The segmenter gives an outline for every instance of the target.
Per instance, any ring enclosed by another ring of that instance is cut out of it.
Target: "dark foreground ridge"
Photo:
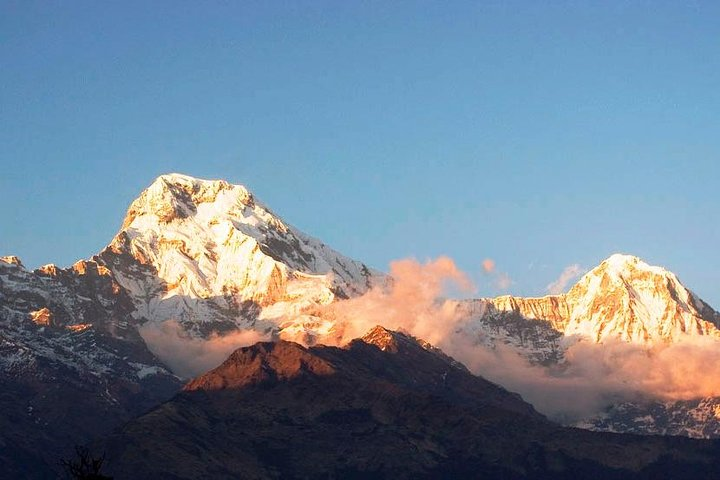
[[[720,478],[720,446],[717,442],[668,437],[646,437],[593,432],[560,427],[548,421],[517,395],[472,374],[438,350],[407,335],[379,327],[344,348],[321,346],[307,348],[291,342],[261,343],[237,350],[220,366],[188,383],[178,396],[133,421],[94,447],[106,451],[108,472],[117,479],[152,478],[158,479],[225,478],[261,479],[276,478],[476,478],[490,479],[557,478],[649,479],[668,478]]]

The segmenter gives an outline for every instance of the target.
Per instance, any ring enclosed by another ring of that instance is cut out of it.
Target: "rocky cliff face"
[[[105,268],[94,262],[81,261],[66,270],[48,266],[30,272],[15,258],[0,259],[0,419],[0,465],[7,478],[53,478],[60,458],[69,454],[73,445],[101,435],[173,394],[181,383],[146,347],[139,335],[132,314],[132,303]]]
[[[671,401],[648,400],[643,402],[623,402],[611,406],[605,411],[579,422],[575,426],[592,430],[625,433],[634,433],[648,435],[666,435],[683,436],[695,438],[720,438],[720,398],[714,397],[706,397],[691,400]]]

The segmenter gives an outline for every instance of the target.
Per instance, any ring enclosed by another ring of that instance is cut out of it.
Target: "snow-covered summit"
[[[153,321],[178,320],[187,328],[201,334],[211,331],[253,326],[258,319],[266,323],[262,328],[273,328],[273,319],[282,317],[290,312],[299,314],[305,308],[361,294],[369,288],[372,277],[378,275],[363,264],[343,256],[320,241],[301,232],[285,222],[255,198],[247,188],[220,180],[203,180],[179,174],[159,176],[130,206],[120,231],[100,256],[112,271],[116,279],[132,295],[137,307],[137,315]]]
[[[254,207],[254,200],[252,194],[242,185],[232,185],[223,180],[204,180],[180,174],[174,173],[160,176],[130,205],[123,226],[123,230],[130,226],[136,218],[148,215],[156,218],[161,222],[169,223],[173,220],[186,218],[197,214],[198,207],[203,206],[206,215],[223,211],[232,211],[233,207],[237,209],[242,209],[247,206]],[[269,213],[263,208],[259,208],[257,213]]]
[[[24,266],[22,262],[19,257],[12,255],[8,256],[0,256],[0,262],[8,265],[12,265],[20,268],[24,268]]]
[[[707,336],[720,337],[720,315],[683,285],[675,274],[661,267],[649,265],[638,257],[624,254],[614,254],[584,275],[566,294],[532,298],[505,296],[489,299],[457,302],[461,315],[479,320],[468,324],[474,330],[480,331],[484,336],[517,346],[526,352],[528,357],[542,361],[558,357],[560,336],[576,336],[600,343],[611,338],[646,345],[658,342],[675,342],[691,336]]]
[[[627,254],[615,253],[603,261],[598,267],[610,274],[618,277],[622,277],[632,273],[634,271],[641,271],[656,275],[666,275],[671,273],[662,267],[656,266],[652,266],[643,261],[639,257]]]
[[[624,340],[637,343],[652,343],[658,341],[674,341],[684,336],[707,335],[720,337],[720,315],[685,287],[673,273],[661,267],[651,266],[635,256],[615,254],[585,275],[565,296],[571,313],[564,330],[565,335],[578,334],[600,341],[610,337],[618,337]]]

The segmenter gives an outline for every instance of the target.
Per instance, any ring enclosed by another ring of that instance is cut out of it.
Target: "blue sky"
[[[712,2],[42,2],[0,0],[0,254],[17,254],[31,267],[50,262],[66,265],[101,250],[119,227],[129,202],[159,174],[173,171],[245,184],[286,220],[345,253],[384,270],[390,260],[411,256],[422,259],[448,254],[477,281],[480,295],[502,293],[480,269],[487,256],[514,281],[504,292],[539,296],[566,266],[577,263],[588,269],[613,252],[631,253],[674,270],[685,284],[720,309],[720,190],[720,4]]]

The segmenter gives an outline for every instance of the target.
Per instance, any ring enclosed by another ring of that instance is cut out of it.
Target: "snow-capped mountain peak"
[[[256,206],[253,196],[243,185],[232,185],[223,180],[203,180],[180,174],[167,174],[159,177],[131,204],[123,224],[122,230],[131,227],[137,218],[148,216],[154,217],[160,222],[169,223],[174,220],[182,219],[198,215],[202,217],[209,217],[222,214],[236,215],[241,213],[248,207],[252,209]],[[259,207],[256,212],[270,222],[278,219],[264,208]]]
[[[639,269],[639,270],[659,274],[667,271],[661,267],[651,266],[636,256],[622,253],[616,253],[603,260],[594,270],[600,270],[616,276],[622,276],[631,271]]]
[[[318,240],[308,236],[286,223],[256,199],[247,188],[220,180],[203,180],[179,174],[159,176],[131,205],[119,233],[100,256],[114,274],[117,280],[132,296],[137,307],[137,316],[160,322],[169,319],[178,320],[187,328],[201,335],[213,331],[253,326],[257,320],[269,321],[262,328],[275,328],[273,320],[289,313],[298,313],[312,305],[325,304],[338,297],[343,298],[363,293],[376,273],[364,265],[341,255]]]
[[[673,273],[661,267],[649,265],[637,257],[628,255],[614,254],[585,275],[565,296],[572,313],[564,329],[565,335],[580,334],[599,342],[607,338],[616,337],[626,341],[645,344],[660,341],[673,341],[687,335],[704,335],[719,336],[720,316],[685,287]]]
[[[584,275],[566,294],[532,298],[505,296],[495,298],[456,302],[460,315],[471,320],[466,324],[469,331],[476,332],[484,342],[490,344],[498,341],[518,347],[529,359],[542,363],[558,359],[562,354],[562,337],[575,336],[599,343],[613,339],[644,345],[650,345],[657,342],[675,342],[694,336],[710,336],[720,338],[720,314],[685,287],[673,273],[661,267],[649,265],[638,257],[615,253]]]
[[[2,262],[9,265],[13,265],[20,268],[24,268],[24,266],[22,262],[19,257],[12,255],[8,256],[0,256],[0,262]]]

